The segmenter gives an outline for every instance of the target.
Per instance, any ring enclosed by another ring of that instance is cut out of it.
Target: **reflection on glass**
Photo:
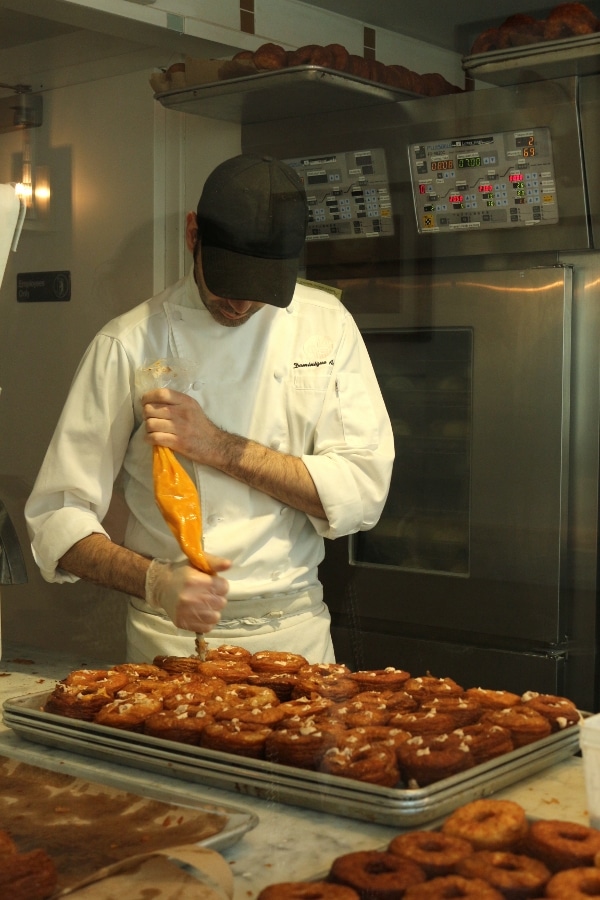
[[[380,521],[373,530],[353,536],[352,563],[467,576],[469,572],[470,486],[473,336],[471,329],[440,328],[394,331],[365,332],[363,336],[369,350],[394,429],[396,454],[389,496]]]

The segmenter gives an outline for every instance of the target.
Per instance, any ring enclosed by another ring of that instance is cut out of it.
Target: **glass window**
[[[469,569],[470,484],[473,338],[472,329],[438,328],[364,333],[392,423],[395,436],[396,455],[389,497],[381,519],[374,529],[354,535],[351,546],[352,563],[468,576]]]

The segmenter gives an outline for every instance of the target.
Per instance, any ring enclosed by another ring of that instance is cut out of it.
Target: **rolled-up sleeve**
[[[302,457],[314,482],[327,516],[326,520],[310,517],[314,527],[322,537],[334,538],[372,528],[379,520],[388,495],[394,457],[394,443],[392,427],[366,347],[354,321],[348,316],[343,338],[337,354],[334,371],[316,431],[314,452]]]
[[[120,470],[134,424],[132,400],[131,368],[126,353],[118,340],[101,334],[94,339],[78,367],[66,402],[33,489],[25,507],[25,515],[35,560],[46,581],[75,582],[76,577],[58,568],[58,561],[75,543],[93,533],[107,534],[101,524],[108,510],[115,480]]]

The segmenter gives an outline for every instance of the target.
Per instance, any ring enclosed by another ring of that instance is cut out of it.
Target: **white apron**
[[[204,636],[209,648],[215,648],[222,644],[232,644],[244,647],[253,653],[262,650],[297,653],[303,656],[311,663],[334,662],[335,658],[330,632],[330,614],[322,599],[321,587],[303,593],[274,595],[267,599],[230,601],[222,612],[221,622],[210,632]],[[150,662],[158,655],[188,656],[195,655],[195,637],[188,632],[177,628],[170,619],[157,613],[137,598],[130,598],[127,625],[127,660],[134,662]]]

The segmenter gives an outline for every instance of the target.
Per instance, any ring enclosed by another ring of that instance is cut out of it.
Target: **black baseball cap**
[[[292,300],[306,233],[308,207],[302,181],[292,168],[271,156],[239,155],[220,164],[207,178],[197,207],[197,218],[201,247],[203,273],[206,284],[214,295],[228,299],[258,301],[279,307],[287,307]]]

